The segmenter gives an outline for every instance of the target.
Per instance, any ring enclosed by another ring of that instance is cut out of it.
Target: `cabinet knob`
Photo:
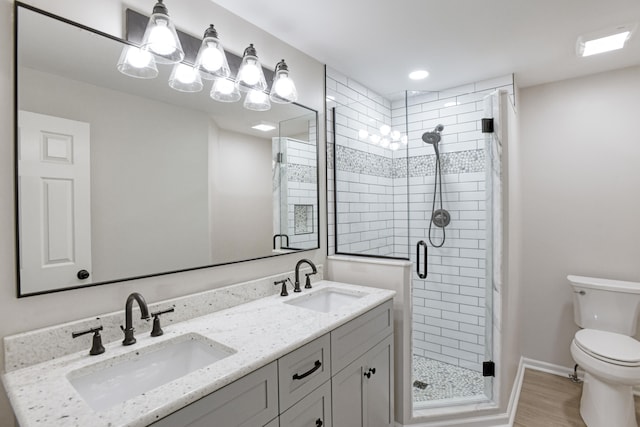
[[[317,419],[316,422],[316,427],[320,427],[323,426],[323,423],[321,419]]]
[[[371,376],[371,373],[368,371],[364,373],[364,376],[368,378],[368,380]]]
[[[81,269],[83,270],[78,271],[77,274],[77,278],[81,280],[85,280],[85,279],[89,278],[90,274],[87,270]]]

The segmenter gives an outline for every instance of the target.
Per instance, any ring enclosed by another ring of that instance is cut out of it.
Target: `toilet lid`
[[[602,331],[591,329],[584,329],[577,332],[575,336],[576,344],[585,351],[600,359],[610,360],[611,362],[628,366],[631,365],[640,365],[640,342],[631,337],[624,335],[611,332]]]

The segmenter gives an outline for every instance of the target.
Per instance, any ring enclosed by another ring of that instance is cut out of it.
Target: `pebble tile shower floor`
[[[481,373],[470,370],[423,357],[417,355],[413,355],[413,373],[412,384],[419,382],[426,383],[426,387],[423,389],[414,385],[412,388],[414,402],[419,402],[444,399],[479,396],[484,395],[484,379]]]

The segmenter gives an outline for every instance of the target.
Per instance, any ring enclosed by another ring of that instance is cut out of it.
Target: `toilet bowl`
[[[581,416],[588,427],[638,427],[633,396],[633,386],[640,385],[640,342],[630,336],[635,334],[637,321],[640,310],[640,283],[625,282],[576,276],[568,276],[574,292],[574,311],[576,323],[583,328],[576,333],[570,345],[571,355],[575,361],[585,372],[580,408]]]

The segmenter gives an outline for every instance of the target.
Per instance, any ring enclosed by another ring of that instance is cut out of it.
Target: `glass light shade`
[[[150,18],[143,37],[141,45],[141,49],[148,51],[155,55],[156,62],[163,64],[172,64],[180,62],[184,59],[184,52],[174,26],[169,17],[168,12],[161,0],[158,0],[158,3],[154,6],[153,13]]]
[[[370,137],[371,142],[376,145],[380,143],[381,138],[380,136],[376,134],[372,134]]]
[[[390,136],[393,141],[397,141],[400,139],[401,135],[400,131],[394,130],[392,132],[391,130]]]
[[[369,135],[368,131],[363,129],[361,129],[358,134],[360,139],[366,139]]]
[[[202,78],[208,80],[213,80],[219,77],[227,77],[231,74],[225,52],[218,38],[217,32],[212,24],[205,32],[202,43],[198,52],[195,63],[195,67],[199,70]]]
[[[268,111],[271,107],[269,96],[265,92],[257,90],[251,90],[246,94],[243,106],[249,110],[260,111]]]
[[[287,65],[283,59],[276,65],[270,95],[270,100],[277,103],[291,103],[297,101],[298,97],[297,90],[293,81],[290,77]]]
[[[199,72],[192,66],[186,64],[180,63],[175,65],[170,76],[169,82],[169,86],[176,90],[184,92],[198,92],[202,90],[203,84]]]
[[[382,138],[380,141],[380,146],[384,147],[385,148],[389,147],[390,143],[389,139],[387,138]]]
[[[118,71],[126,75],[137,78],[145,79],[149,79],[157,77],[158,71],[153,55],[135,46],[125,45],[120,56],[117,66]]]
[[[221,77],[214,80],[214,82],[210,94],[211,98],[217,101],[224,102],[235,102],[240,100],[241,95],[234,81],[227,78]]]
[[[250,46],[245,49],[240,67],[237,74],[236,81],[240,90],[247,91],[251,91],[255,90],[260,91],[265,91],[267,86],[263,71],[257,57],[256,51],[252,43]]]
[[[389,146],[389,148],[393,151],[394,151],[398,150],[400,146],[398,142],[391,142]]]
[[[385,124],[380,127],[380,133],[384,136],[390,135],[389,134],[391,130],[390,126],[389,126]]]

